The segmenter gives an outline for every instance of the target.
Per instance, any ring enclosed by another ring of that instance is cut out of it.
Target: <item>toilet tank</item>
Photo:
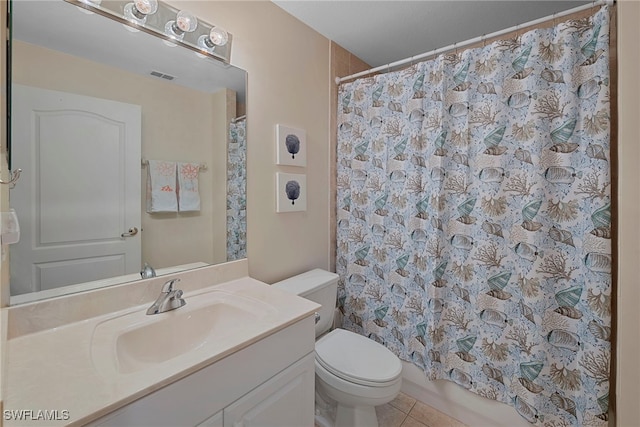
[[[320,318],[316,326],[316,338],[323,333],[329,331],[332,326],[336,304],[337,292],[338,275],[321,269],[315,269],[273,284],[272,286],[297,295],[310,300],[322,306],[319,312]]]

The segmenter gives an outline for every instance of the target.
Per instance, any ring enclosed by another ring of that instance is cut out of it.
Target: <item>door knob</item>
[[[129,237],[134,236],[138,233],[138,229],[135,227],[133,227],[129,229],[128,232],[124,233],[121,234],[121,237]]]

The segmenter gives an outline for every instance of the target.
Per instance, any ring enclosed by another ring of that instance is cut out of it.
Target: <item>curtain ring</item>
[[[481,38],[482,44],[483,44],[483,48],[486,47],[486,34],[483,34]]]
[[[453,47],[454,53],[457,57],[458,50],[457,52],[457,42],[454,42]]]

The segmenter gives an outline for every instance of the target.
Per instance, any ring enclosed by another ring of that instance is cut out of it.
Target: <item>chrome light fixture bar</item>
[[[166,41],[168,45],[179,45],[189,49],[200,55],[208,57],[229,65],[231,53],[232,36],[222,28],[198,19],[192,14],[187,11],[178,10],[160,1],[154,0],[65,0],[65,1],[88,11],[96,13],[114,20],[123,24],[131,31],[142,31],[153,35]]]

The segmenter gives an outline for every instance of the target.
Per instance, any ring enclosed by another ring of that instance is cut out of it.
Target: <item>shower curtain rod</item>
[[[516,31],[520,29],[536,25],[550,20],[559,18],[598,6],[607,4],[611,5],[615,3],[615,0],[599,0],[586,5],[580,6],[545,17],[534,20],[492,33],[440,48],[421,54],[400,60],[384,65],[343,77],[335,77],[336,85],[348,80],[364,76],[381,71],[388,70],[410,63],[441,54],[448,51],[464,47]]]
[[[242,120],[246,119],[246,115],[242,115],[232,119],[231,122],[234,123],[235,123]]]

